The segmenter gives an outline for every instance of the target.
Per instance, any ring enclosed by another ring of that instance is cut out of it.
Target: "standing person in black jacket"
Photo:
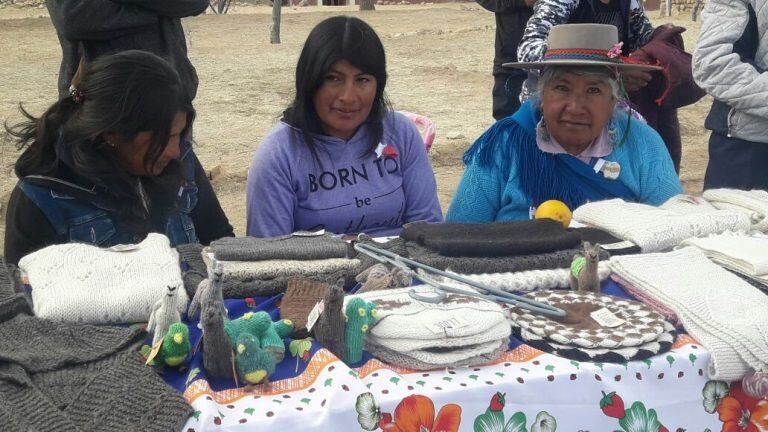
[[[536,0],[476,0],[479,5],[495,14],[496,27],[494,64],[493,68],[494,84],[492,92],[493,102],[493,117],[497,120],[501,119],[516,112],[520,105],[519,95],[526,76],[524,71],[503,69],[501,64],[517,61],[517,48],[521,40],[528,20],[532,14],[532,7]]]
[[[63,56],[60,70],[58,86],[60,97],[66,96],[81,59],[86,63],[105,55],[128,50],[142,50],[151,52],[168,60],[181,78],[182,84],[190,100],[194,99],[198,83],[197,74],[187,56],[186,41],[180,18],[202,14],[208,5],[208,0],[45,0],[60,42]]]

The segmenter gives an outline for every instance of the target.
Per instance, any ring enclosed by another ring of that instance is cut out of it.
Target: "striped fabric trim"
[[[608,51],[604,50],[588,49],[553,49],[545,51],[544,60],[589,60],[609,62],[620,64],[622,63],[621,59],[617,57],[612,58],[608,56]]]

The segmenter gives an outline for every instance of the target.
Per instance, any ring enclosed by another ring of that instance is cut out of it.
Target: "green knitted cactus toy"
[[[283,334],[287,335],[291,333],[293,329],[292,323],[288,320],[280,320],[273,323],[270,316],[267,312],[261,311],[256,313],[250,312],[246,313],[241,317],[231,321],[225,322],[225,331],[233,343],[233,348],[236,348],[236,342],[241,334],[246,333],[252,335],[259,341],[260,347],[272,354],[276,363],[280,363],[284,359],[285,351],[285,346],[283,340]]]
[[[345,342],[346,348],[344,361],[348,363],[356,363],[362,360],[363,345],[366,334],[371,326],[375,323],[376,310],[374,303],[366,303],[363,299],[355,298],[349,301],[345,309],[346,315]]]
[[[247,333],[253,335],[259,340],[262,336],[272,324],[272,320],[268,313],[262,311],[257,313],[248,312],[239,318],[225,322],[225,331],[229,337],[234,349],[236,346],[236,342],[240,334]]]
[[[293,332],[294,328],[292,321],[288,319],[284,319],[274,322],[273,326],[277,332],[277,333],[281,338],[285,338],[289,336]]]

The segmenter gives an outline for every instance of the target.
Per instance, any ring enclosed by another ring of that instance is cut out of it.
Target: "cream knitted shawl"
[[[134,245],[121,245],[105,249],[85,244],[73,243],[50,246],[23,257],[18,266],[27,277],[32,288],[33,309],[36,316],[64,322],[99,324],[146,322],[153,304],[164,296],[168,285],[183,287],[178,255],[165,235],[150,233],[142,243]],[[182,289],[177,295],[180,313],[185,310],[188,300],[186,292]]]
[[[614,199],[584,204],[573,212],[574,219],[583,224],[594,226],[609,232],[613,235],[632,242],[640,247],[643,252],[657,252],[671,249],[685,239],[730,231],[749,230],[751,221],[744,213],[730,210],[719,210],[708,212],[679,213],[672,210],[635,203],[628,203],[618,199]]]
[[[701,249],[706,256],[715,262],[729,269],[757,279],[768,281],[768,236],[754,236],[738,233],[729,233],[714,235],[704,238],[694,238],[683,241],[679,247],[692,246]]]
[[[700,250],[690,247],[671,252],[629,256],[620,256],[611,258],[612,269],[616,274],[674,310],[689,333],[703,344],[712,355],[708,373],[711,378],[729,381],[738,380],[751,369],[768,372],[768,297],[736,276],[708,260]]]
[[[752,224],[752,231],[768,232],[768,192],[761,190],[753,190],[747,191],[732,189],[711,189],[703,192],[703,197],[707,200],[715,207],[719,209],[727,209],[741,212],[748,216]]]

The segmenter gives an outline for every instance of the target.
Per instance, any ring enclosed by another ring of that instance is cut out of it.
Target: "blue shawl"
[[[602,174],[595,172],[592,165],[588,164],[569,154],[551,154],[541,151],[536,142],[536,127],[541,117],[538,107],[538,100],[529,100],[514,114],[497,122],[482,134],[463,156],[464,163],[468,164],[475,160],[482,166],[496,165],[504,173],[509,173],[513,162],[516,166],[522,191],[534,207],[547,200],[556,199],[565,203],[569,208],[574,209],[587,202],[615,198],[635,202],[639,199],[628,187],[619,180],[606,179]]]

